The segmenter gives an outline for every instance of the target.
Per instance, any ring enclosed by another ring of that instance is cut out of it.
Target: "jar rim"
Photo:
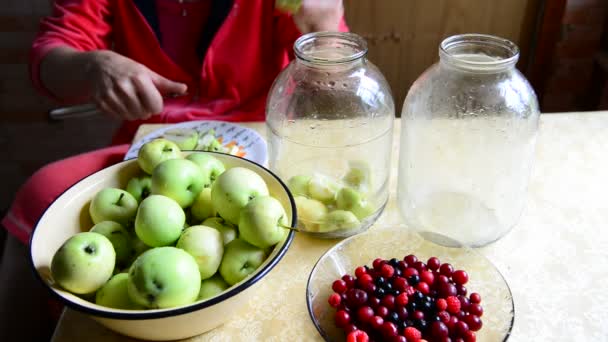
[[[349,32],[319,31],[305,34],[298,38],[294,44],[294,53],[297,58],[312,64],[331,65],[348,63],[360,59],[366,55],[368,50],[367,43],[364,38],[356,34]],[[315,50],[315,43],[333,44],[333,54],[340,50],[341,54],[330,56],[323,56],[318,54],[320,51]]]
[[[441,42],[439,50],[440,59],[460,68],[468,70],[493,72],[503,70],[511,67],[515,65],[519,59],[520,51],[518,46],[510,40],[491,35],[483,34],[461,34],[448,37]],[[479,58],[481,56],[486,58]]]

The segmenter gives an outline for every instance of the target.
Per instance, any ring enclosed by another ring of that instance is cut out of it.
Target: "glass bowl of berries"
[[[466,247],[447,247],[435,244],[400,226],[374,229],[345,239],[330,249],[318,260],[309,277],[307,287],[307,303],[310,316],[321,336],[327,341],[483,341],[506,341],[511,333],[514,321],[514,305],[510,289],[502,275],[490,261],[478,252]]]

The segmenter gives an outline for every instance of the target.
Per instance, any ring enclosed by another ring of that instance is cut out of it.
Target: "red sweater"
[[[41,84],[39,76],[39,66],[46,53],[56,46],[66,45],[81,51],[88,51],[109,48],[142,64],[166,78],[188,84],[188,96],[177,99],[165,100],[163,113],[145,121],[151,123],[169,123],[196,120],[263,121],[266,95],[274,79],[289,62],[294,41],[301,35],[290,15],[280,12],[274,8],[274,0],[254,0],[214,1],[220,15],[213,34],[213,25],[205,29],[212,30],[207,42],[202,41],[202,66],[199,74],[191,74],[184,68],[176,64],[161,47],[158,26],[154,24],[159,14],[149,11],[152,0],[56,0],[53,15],[42,20],[40,31],[33,44],[30,62],[32,79],[37,88],[49,95]],[[124,123],[115,138],[115,143],[129,143],[137,128],[143,121],[130,121]],[[343,19],[340,30],[348,30]]]

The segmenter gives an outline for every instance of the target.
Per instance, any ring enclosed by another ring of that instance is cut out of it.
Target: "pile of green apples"
[[[288,234],[288,217],[280,202],[270,195],[267,185],[260,175],[247,168],[237,167],[226,169],[222,162],[209,153],[195,152],[185,156],[176,144],[166,139],[156,139],[145,144],[139,151],[137,161],[142,172],[129,180],[125,188],[104,188],[95,194],[89,205],[89,213],[94,225],[88,231],[75,234],[66,240],[53,256],[51,267],[52,278],[61,288],[103,306],[120,309],[155,309],[181,306],[214,296],[246,278],[262,265],[275,245],[284,240]]]
[[[376,206],[370,201],[366,195],[369,191],[371,186],[371,174],[370,169],[365,162],[357,161],[351,161],[347,172],[340,178],[332,178],[319,172],[312,175],[298,175],[291,177],[288,181],[288,186],[295,198],[299,221],[299,228],[308,232],[323,233],[330,233],[344,231],[355,230],[361,226],[362,222],[376,211]]]

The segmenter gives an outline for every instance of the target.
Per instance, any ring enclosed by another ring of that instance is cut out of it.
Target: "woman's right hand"
[[[101,111],[112,117],[127,120],[146,119],[153,115],[161,112],[163,108],[163,96],[170,96],[186,94],[187,86],[182,83],[175,82],[161,76],[143,65],[112,51],[100,50],[101,51],[86,52],[79,56],[86,60],[85,71],[89,84],[89,93],[91,99]]]

